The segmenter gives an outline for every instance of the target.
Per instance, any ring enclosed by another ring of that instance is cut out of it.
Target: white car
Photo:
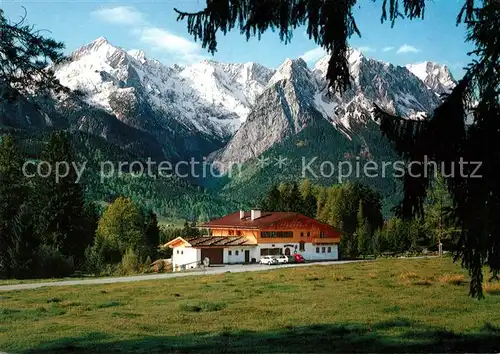
[[[278,264],[278,260],[274,257],[276,256],[267,255],[266,256],[262,256],[260,259],[260,264],[265,264],[269,265],[274,264]]]
[[[289,263],[289,258],[287,256],[283,255],[279,255],[275,256],[275,257],[279,264],[282,264]]]

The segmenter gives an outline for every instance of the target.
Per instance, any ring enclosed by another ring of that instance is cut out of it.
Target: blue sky
[[[280,42],[277,33],[267,32],[259,41],[255,38],[248,42],[237,30],[218,38],[218,51],[213,57],[187,34],[185,22],[177,22],[174,7],[187,11],[196,11],[204,7],[205,0],[176,1],[170,0],[126,1],[94,0],[72,1],[46,0],[3,0],[0,5],[11,20],[15,22],[23,12],[22,5],[28,10],[28,22],[37,28],[49,30],[54,38],[65,43],[69,52],[104,35],[112,44],[128,49],[142,49],[147,55],[168,64],[178,63],[185,64],[205,58],[228,62],[258,62],[269,67],[277,68],[286,58],[303,57],[311,66],[325,54],[305,33],[305,27],[297,29],[291,44],[285,45]],[[360,7],[356,8],[355,15],[362,37],[353,36],[350,45],[363,51],[366,56],[400,65],[422,62],[428,60],[448,65],[457,79],[463,75],[463,67],[470,61],[466,53],[472,49],[471,45],[464,42],[465,30],[463,25],[455,27],[455,19],[464,0],[436,0],[428,2],[424,20],[398,20],[394,28],[388,23],[380,24],[381,0],[359,0]]]

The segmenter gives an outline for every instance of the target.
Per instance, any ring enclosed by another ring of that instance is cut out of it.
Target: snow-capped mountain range
[[[440,101],[438,97],[440,90],[454,80],[450,72],[444,69],[438,71],[439,76],[435,77],[433,70],[422,80],[406,68],[367,58],[356,50],[351,50],[349,60],[351,77],[351,88],[343,94],[329,92],[327,88],[326,73],[329,57],[325,57],[318,61],[311,71],[302,59],[286,60],[273,75],[261,96],[257,99],[250,115],[226,146],[211,156],[223,168],[236,163],[242,163],[259,156],[275,144],[311,125],[315,120],[323,119],[329,122],[349,140],[355,139],[363,141],[362,133],[373,123],[371,114],[374,102],[390,113],[413,119],[421,119],[439,105]],[[364,151],[370,151],[370,146],[364,142]],[[431,84],[437,87],[437,91],[431,88]],[[439,64],[433,64],[435,68],[439,68]]]
[[[124,114],[121,106],[126,101],[136,103],[145,102],[161,116],[170,117],[188,129],[224,138],[231,136],[250,112],[250,108],[258,95],[262,92],[273,71],[255,63],[235,64],[228,64],[205,60],[187,67],[175,66],[168,67],[155,60],[148,59],[142,51],[133,50],[128,52],[109,43],[106,38],[102,37],[72,53],[70,63],[56,67],[56,75],[62,84],[74,90],[79,90],[85,93],[89,104],[103,109],[119,118]]]
[[[444,66],[430,62],[402,67],[367,58],[358,51],[351,49],[350,60],[352,88],[344,94],[329,94],[325,74],[329,57],[321,58],[312,69],[301,59],[287,59],[276,71],[256,63],[232,64],[206,60],[184,67],[178,65],[166,66],[156,60],[147,58],[143,52],[136,50],[128,51],[112,45],[106,38],[102,37],[72,53],[69,61],[54,67],[57,77],[63,85],[83,93],[82,99],[59,98],[51,115],[44,114],[38,121],[50,125],[67,120],[66,126],[99,136],[125,148],[141,146],[136,150],[147,154],[149,149],[154,149],[157,155],[180,158],[192,155],[210,155],[213,160],[224,163],[243,162],[260,155],[274,144],[302,130],[315,120],[323,118],[339,130],[347,139],[351,139],[370,117],[370,110],[373,102],[392,112],[411,118],[420,118],[439,104],[438,95],[452,88],[455,82],[449,70]],[[24,127],[35,119],[22,116]]]

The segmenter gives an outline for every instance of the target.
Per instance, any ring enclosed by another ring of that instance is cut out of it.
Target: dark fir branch
[[[44,33],[25,23],[26,14],[17,22],[12,22],[5,17],[2,8],[0,11],[0,99],[12,100],[22,95],[32,96],[37,95],[45,95],[50,92],[69,93],[69,89],[61,85],[54,75],[54,71],[48,67],[49,64],[61,62],[65,59],[62,53],[65,44],[45,37]]]

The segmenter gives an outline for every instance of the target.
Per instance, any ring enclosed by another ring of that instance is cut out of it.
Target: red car
[[[304,263],[305,261],[304,257],[300,254],[298,253],[296,253],[291,256],[289,256],[289,263]]]

